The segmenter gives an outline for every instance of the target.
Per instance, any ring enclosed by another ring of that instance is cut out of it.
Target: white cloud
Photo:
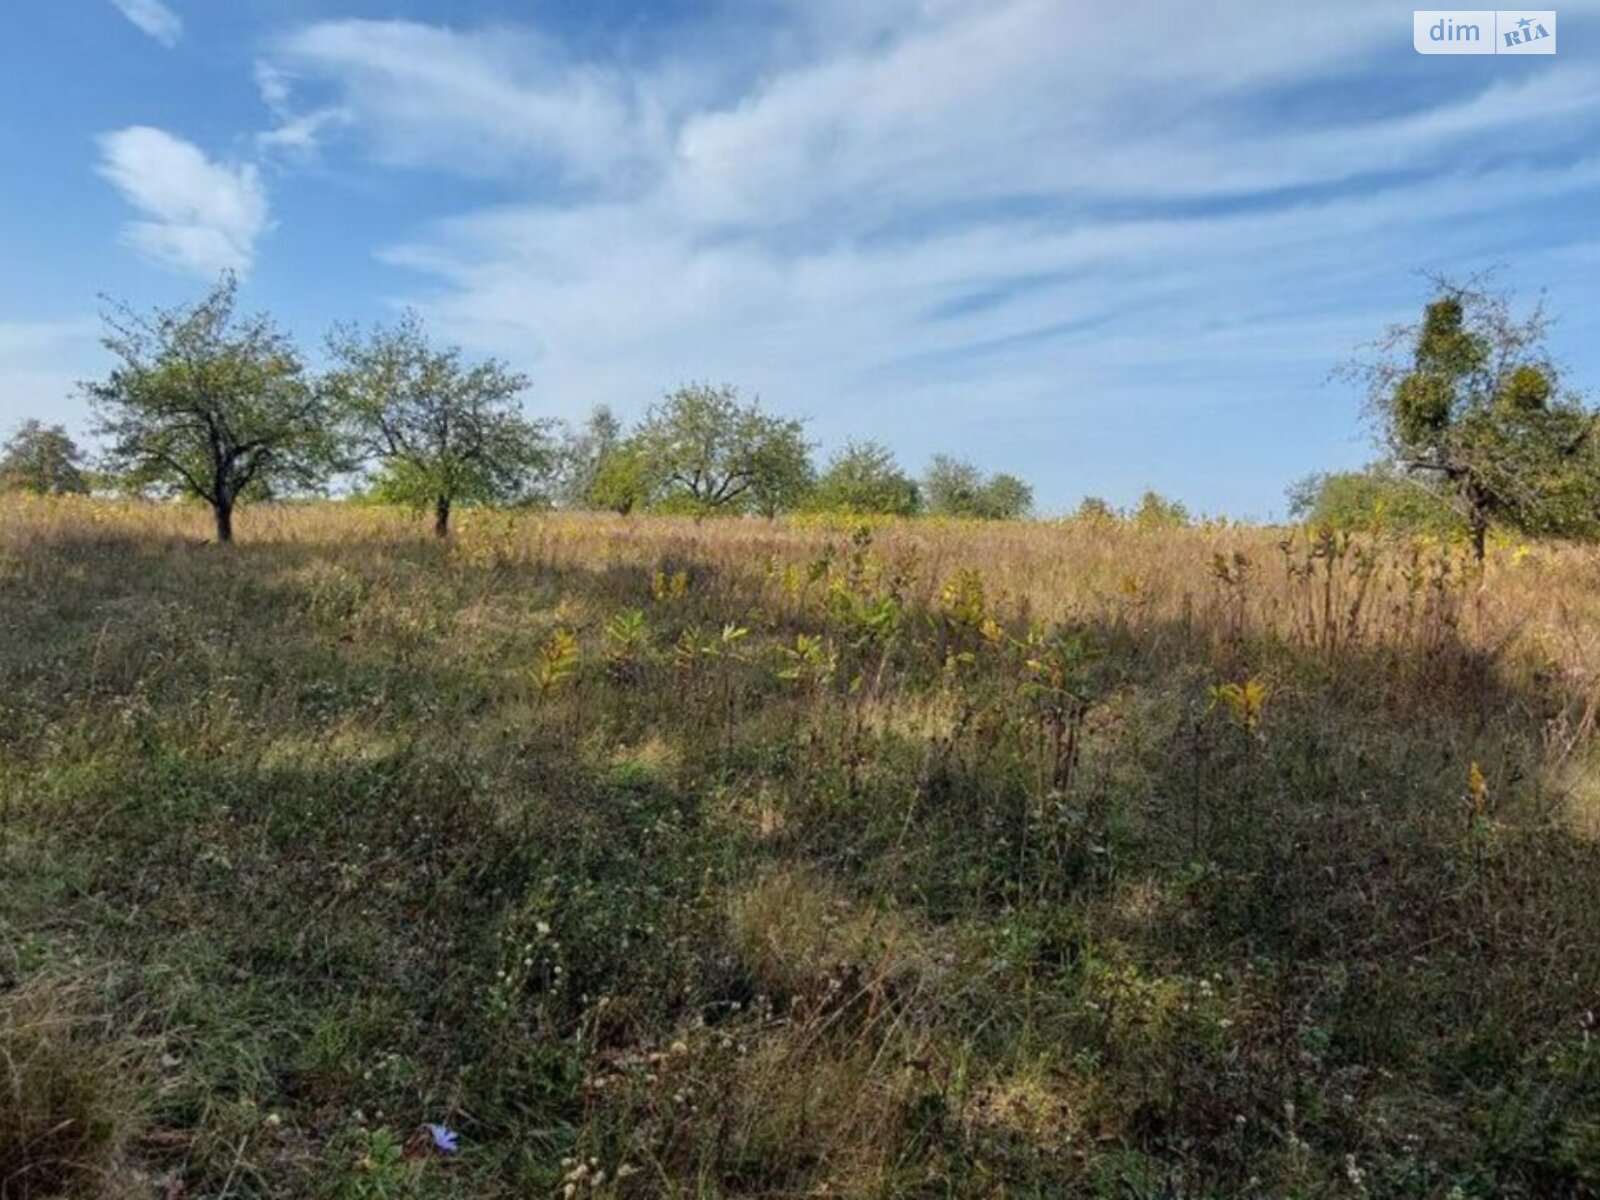
[[[102,136],[99,170],[141,215],[123,230],[124,241],[157,264],[186,273],[212,276],[226,269],[246,273],[254,263],[256,243],[268,227],[269,202],[257,168],[250,164],[231,165],[213,162],[199,148],[158,128],[135,126]]]
[[[634,92],[626,75],[603,67],[569,62],[553,42],[528,31],[498,30],[469,34],[410,22],[349,19],[314,24],[286,38],[256,75],[265,99],[286,119],[291,79],[333,90],[334,102],[322,107],[365,130],[379,159],[393,166],[437,166],[477,175],[527,174],[554,169],[567,178],[592,183],[625,171],[664,148],[647,98]]]
[[[579,400],[642,401],[676,380],[708,373],[746,381],[830,423],[862,419],[861,405],[901,405],[906,419],[940,396],[972,412],[958,397],[981,384],[990,409],[1092,408],[1119,375],[1124,389],[1146,380],[1151,400],[1168,374],[1231,371],[1292,362],[1312,381],[1375,327],[1364,298],[1416,263],[1414,247],[1426,238],[1431,255],[1471,252],[1478,229],[1456,219],[1600,189],[1600,162],[1565,170],[1442,179],[1371,197],[1349,197],[1261,212],[1089,222],[1076,229],[1033,220],[1001,220],[910,240],[792,250],[746,236],[707,244],[626,207],[561,214],[523,206],[448,222],[420,245],[389,252],[389,261],[431,273],[444,285],[427,306],[455,335],[501,351],[534,357],[542,391]],[[1224,342],[1248,350],[1227,367],[1217,365]],[[1302,302],[1286,307],[1282,297],[1298,290]]]
[[[284,71],[269,63],[262,61],[255,64],[254,74],[258,91],[263,101],[274,114],[281,117],[286,114],[292,94],[292,78]]]
[[[263,157],[277,154],[306,157],[319,150],[325,134],[330,129],[350,124],[353,118],[350,112],[336,105],[299,111],[293,101],[295,78],[291,73],[269,62],[260,61],[255,64],[255,79],[259,95],[276,122],[273,128],[256,135],[256,144]]]
[[[681,378],[733,378],[814,419],[824,440],[851,432],[886,437],[910,458],[957,444],[998,466],[1049,443],[1082,482],[1037,481],[1046,504],[1066,502],[1053,488],[1092,486],[1107,457],[1093,440],[1121,421],[1167,422],[1138,444],[1156,471],[1162,447],[1194,474],[1192,414],[1243,414],[1349,433],[1351,408],[1317,391],[1328,366],[1414,301],[1413,267],[1477,265],[1532,211],[1569,211],[1600,195],[1600,166],[1586,157],[1600,118],[1600,79],[1568,62],[1440,79],[1439,63],[1413,60],[1406,14],[1369,0],[1287,15],[1280,2],[1240,0],[1189,18],[1161,0],[1131,0],[1109,13],[1049,0],[763,0],[738,10],[740,40],[693,29],[642,61],[583,62],[539,34],[358,21],[316,23],[282,42],[268,62],[275,109],[304,94],[341,112],[347,129],[381,163],[491,177],[525,199],[436,223],[383,255],[432,283],[417,301],[455,338],[529,363],[546,402],[569,412],[601,400],[632,412]],[[1246,437],[1218,452],[1216,478],[1250,476]],[[1572,262],[1594,244],[1569,233]]]
[[[308,153],[319,148],[326,131],[330,128],[349,124],[349,114],[340,109],[328,108],[285,117],[276,127],[257,135],[256,143],[263,152],[279,151]]]
[[[111,0],[116,8],[131,22],[147,35],[164,45],[170,47],[174,46],[182,35],[183,25],[181,18],[160,0]]]

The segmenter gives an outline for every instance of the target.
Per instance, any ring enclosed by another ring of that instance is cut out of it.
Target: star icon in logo
[[[1533,23],[1530,18],[1525,17],[1519,20],[1518,24],[1521,29],[1525,31]]]

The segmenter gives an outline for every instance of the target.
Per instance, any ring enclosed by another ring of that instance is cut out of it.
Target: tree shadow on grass
[[[218,1096],[291,1102],[313,1138],[333,1138],[355,1110],[412,1116],[459,1110],[477,1138],[532,1141],[552,1158],[606,1107],[587,1095],[578,1032],[644,1047],[690,1019],[750,1001],[757,982],[724,928],[729,899],[770,865],[805,865],[861,904],[900,911],[954,955],[941,984],[884,1001],[948,1054],[970,1053],[990,1071],[1033,1055],[1063,1092],[1086,1095],[1101,1141],[1225,1191],[1308,1155],[1335,1181],[1353,1154],[1378,1192],[1427,1194],[1473,1179],[1509,1194],[1583,1194],[1600,1093],[1585,1015],[1600,990],[1600,950],[1586,920],[1600,872],[1596,847],[1548,825],[1541,738],[1550,697],[1448,632],[1428,650],[1350,647],[1331,664],[1265,634],[1231,642],[1207,622],[1088,622],[1071,630],[1097,652],[1077,763],[1061,777],[1043,698],[1012,659],[933,612],[911,613],[929,637],[892,654],[882,694],[864,700],[848,669],[814,682],[779,677],[776,656],[718,653],[682,670],[664,656],[673,630],[745,619],[765,598],[757,573],[691,560],[633,564],[470,560],[433,546],[240,545],[227,552],[94,539],[26,572],[6,675],[15,705],[73,715],[82,738],[65,764],[33,725],[12,736],[41,766],[27,802],[72,859],[70,898],[39,930],[93,929],[140,971],[139,999],[188,1042],[194,1071],[168,1092],[159,1120],[216,1137]],[[633,675],[593,662],[546,697],[505,685],[507,670],[527,667],[562,603],[578,608],[587,635],[618,608],[649,608],[661,659]],[[1088,1187],[1036,1145],[1026,1168],[975,1143],[956,1100],[941,1093],[942,1114],[916,1124],[916,1153]],[[528,628],[454,639],[447,618],[483,600],[521,606]],[[678,750],[679,765],[657,773],[607,769],[603,744],[652,737]],[[1274,685],[1257,720],[1242,719],[1210,690],[1256,670]],[[792,612],[755,625],[768,650],[827,627]],[[678,604],[656,602],[656,572],[693,575]],[[729,815],[734,801],[754,797],[774,815],[769,830]],[[228,1163],[197,1150],[193,1178],[215,1181]],[[699,1168],[748,1172],[714,1147]],[[75,585],[77,606],[51,615],[44,602]],[[616,1004],[589,1027],[601,994]]]

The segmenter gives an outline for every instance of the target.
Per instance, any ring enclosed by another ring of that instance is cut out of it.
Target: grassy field
[[[204,546],[206,515],[183,507],[0,502],[0,1196],[215,1197],[1548,1197],[1600,1195],[1600,778],[1592,744],[1600,689],[1600,553],[1498,544],[1480,576],[1449,546],[1334,541],[1248,528],[1142,531],[1115,523],[874,526],[467,513],[449,545],[401,515],[332,505],[244,512],[235,547]],[[424,1121],[459,1132],[456,1154],[436,1149]]]

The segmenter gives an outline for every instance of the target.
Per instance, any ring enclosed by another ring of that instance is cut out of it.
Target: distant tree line
[[[314,376],[291,340],[268,318],[239,312],[236,281],[229,276],[195,305],[140,314],[122,306],[108,314],[104,343],[117,362],[106,378],[85,385],[105,450],[94,473],[63,428],[29,421],[0,452],[0,489],[65,494],[101,487],[198,498],[212,508],[218,541],[231,540],[235,506],[248,500],[320,491],[334,478],[352,481],[356,495],[427,511],[441,537],[462,504],[541,505],[612,511],[773,516],[800,512],[1011,520],[1032,511],[1032,490],[1014,474],[987,474],[959,459],[937,454],[920,479],[904,472],[889,449],[873,441],[846,444],[818,469],[803,422],[768,411],[730,385],[690,383],[665,396],[630,430],[606,407],[575,428],[526,417],[520,403],[529,381],[499,360],[468,361],[458,348],[435,346],[414,314],[386,327],[338,327],[327,340],[328,371]],[[1463,535],[1481,560],[1490,528],[1497,524],[1534,536],[1600,537],[1600,416],[1568,388],[1544,343],[1548,324],[1541,307],[1524,317],[1480,279],[1461,284],[1438,278],[1419,322],[1396,326],[1342,374],[1361,383],[1382,457],[1365,471],[1312,474],[1289,489],[1291,517],[1340,529],[1423,531]],[[1100,498],[1086,498],[1076,515],[1086,520],[1126,519],[1145,529],[1187,525],[1184,505],[1148,491],[1134,510],[1121,514]]]
[[[904,474],[889,449],[872,442],[850,443],[818,470],[803,422],[771,413],[730,385],[688,384],[665,396],[631,431],[603,407],[577,428],[525,417],[520,400],[530,381],[498,360],[468,361],[460,349],[433,344],[415,313],[387,327],[338,326],[327,340],[328,370],[314,375],[289,337],[268,317],[240,312],[236,279],[228,275],[196,305],[140,313],[120,305],[107,314],[104,344],[116,361],[107,377],[84,385],[105,448],[95,482],[133,493],[193,497],[211,507],[218,541],[231,541],[235,509],[250,500],[324,492],[333,480],[348,480],[356,496],[405,505],[431,515],[436,534],[448,536],[453,513],[463,505],[552,505],[613,511],[766,516],[809,511],[908,516],[923,513],[981,519],[1017,519],[1032,510],[1032,489],[1012,474],[985,475],[969,463],[938,455],[921,481]],[[62,427],[24,424],[0,456],[0,487],[59,494],[91,490],[83,455]]]
[[[1001,520],[1027,516],[1033,504],[1031,488],[1017,477],[1004,473],[986,476],[971,464],[943,455],[936,455],[920,482],[903,471],[889,449],[874,441],[850,442],[833,454],[819,471],[813,461],[802,423],[765,413],[758,403],[743,401],[733,387],[693,384],[681,387],[649,410],[634,432],[627,434],[609,409],[598,408],[583,427],[568,434],[559,450],[559,501],[569,506],[629,513],[638,509],[671,513],[745,512],[771,516],[787,511],[900,516],[930,515]]]
[[[1168,498],[1153,490],[1146,490],[1137,505],[1125,511],[1115,509],[1101,497],[1088,496],[1083,499],[1074,514],[1075,519],[1088,523],[1123,521],[1143,530],[1171,529],[1187,527],[1191,522],[1190,513],[1183,503]]]

